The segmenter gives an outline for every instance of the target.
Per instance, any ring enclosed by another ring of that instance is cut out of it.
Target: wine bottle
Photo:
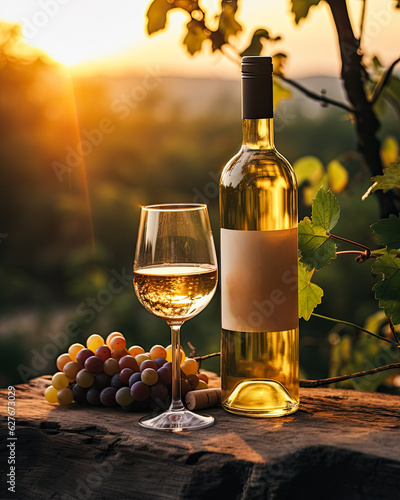
[[[243,138],[241,149],[225,166],[220,181],[221,271],[222,334],[221,339],[221,375],[222,405],[228,412],[255,417],[270,417],[287,415],[297,410],[299,402],[298,359],[298,294],[297,261],[298,257],[297,230],[297,184],[294,172],[288,161],[275,150],[273,134],[272,61],[269,57],[250,56],[242,58],[242,116]]]

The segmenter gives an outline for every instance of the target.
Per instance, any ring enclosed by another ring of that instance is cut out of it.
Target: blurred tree
[[[357,148],[373,176],[382,175],[383,167],[380,152],[380,142],[377,136],[377,132],[380,126],[378,106],[385,100],[399,110],[400,106],[400,79],[391,74],[400,58],[396,59],[385,71],[375,63],[368,65],[363,58],[363,37],[366,14],[366,0],[364,0],[359,29],[359,38],[355,36],[353,27],[350,19],[346,0],[325,0],[330,9],[337,35],[342,65],[341,75],[348,103],[335,101],[324,95],[305,88],[297,82],[285,77],[283,73],[285,54],[279,53],[274,56],[274,74],[281,80],[301,91],[312,99],[319,100],[325,105],[331,104],[347,111],[353,120],[357,136]],[[187,33],[183,41],[188,51],[192,55],[202,50],[205,41],[210,39],[212,52],[220,51],[228,57],[238,62],[244,55],[259,55],[263,49],[263,42],[273,43],[281,39],[280,35],[273,37],[267,29],[256,29],[248,47],[241,51],[234,46],[232,39],[242,28],[236,17],[239,0],[221,0],[221,12],[212,22],[197,0],[154,0],[150,3],[147,13],[148,20],[147,29],[150,35],[166,27],[167,13],[173,9],[182,9],[189,13],[190,19],[187,25]],[[398,214],[400,209],[400,191],[392,189],[386,193],[376,191],[380,207],[381,217],[387,217],[390,213]],[[322,0],[291,0],[291,8],[296,24],[307,17],[311,8],[323,3]],[[279,97],[287,97],[283,88],[275,81],[274,93]],[[400,9],[400,2],[392,1],[393,9]]]

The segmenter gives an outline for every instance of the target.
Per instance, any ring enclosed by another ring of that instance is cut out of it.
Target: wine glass
[[[134,289],[141,303],[151,313],[167,322],[171,329],[172,363],[172,401],[168,410],[157,416],[150,415],[140,419],[139,424],[144,427],[153,429],[178,431],[204,428],[213,424],[214,417],[194,414],[185,408],[181,399],[180,344],[180,328],[183,323],[203,310],[210,301],[216,289],[218,276],[216,255],[206,204],[169,204],[151,205],[142,207],[134,265]]]

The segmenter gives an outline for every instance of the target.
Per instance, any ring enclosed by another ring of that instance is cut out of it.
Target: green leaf
[[[371,180],[375,183],[372,188],[372,192],[380,189],[385,193],[391,189],[396,188],[400,188],[400,162],[395,162],[397,163],[392,163],[387,167],[383,169],[383,175],[379,175],[371,178]]]
[[[187,25],[188,31],[186,36],[183,41],[183,44],[186,45],[188,52],[192,55],[201,50],[203,42],[210,37],[204,32],[204,27],[203,23],[192,19]]]
[[[270,38],[269,32],[265,29],[257,29],[253,34],[251,41],[248,47],[241,53],[241,57],[248,56],[256,56],[260,55],[263,47],[262,40],[269,40]]]
[[[168,11],[174,8],[174,5],[166,0],[153,0],[149,7],[147,11],[147,19],[148,17],[147,30],[149,35],[160,30],[164,29],[166,25],[166,17]]]
[[[333,193],[342,192],[347,185],[349,176],[348,172],[344,166],[337,160],[332,160],[327,166],[327,172],[329,185]]]
[[[385,314],[389,319],[391,316],[393,324],[400,324],[400,258],[394,256],[394,255],[386,253],[373,262],[371,269],[374,274],[382,274],[384,278],[373,286],[373,291],[375,291],[375,298],[379,300],[379,306],[384,309]]]
[[[151,34],[160,30],[164,29],[166,26],[167,14],[169,10],[176,8],[180,8],[190,13],[193,11],[198,9],[198,0],[153,0],[149,7],[147,11],[147,16],[148,20],[147,27],[148,34]]]
[[[277,78],[273,78],[273,104],[274,110],[276,107],[281,99],[287,99],[291,98],[292,94],[290,90],[285,87],[282,86],[278,80],[277,82]]]
[[[381,151],[381,155],[382,161],[385,167],[389,166],[390,164],[399,161],[399,146],[397,141],[393,136],[389,136],[385,138],[385,139],[382,145]]]
[[[312,272],[308,272],[304,266],[304,265],[299,262],[298,271],[299,297],[299,318],[303,317],[307,321],[308,321],[313,311],[317,305],[321,303],[321,301],[323,294],[323,290],[317,285],[311,282]]]
[[[301,261],[304,265],[307,271],[311,271],[314,267],[317,270],[321,269],[327,265],[332,259],[336,258],[336,246],[333,240],[327,234],[326,229],[319,225],[314,225],[307,217],[299,223],[298,230],[298,234],[299,246],[301,254]]]
[[[317,157],[313,156],[305,156],[296,160],[293,165],[297,180],[299,186],[308,180],[311,184],[317,183],[322,177],[324,172],[324,168],[322,163]]]
[[[311,7],[319,4],[320,0],[291,0],[292,8],[291,7],[291,12],[295,14],[295,22],[297,25],[302,18],[306,18],[308,14]]]
[[[230,35],[236,35],[237,32],[242,30],[242,26],[239,24],[235,18],[235,14],[237,10],[237,0],[221,0],[222,11],[220,15],[218,29],[223,35],[224,41],[228,42]]]
[[[340,206],[335,195],[331,191],[327,191],[321,188],[318,192],[316,197],[313,202],[312,209],[312,223],[316,226],[320,226],[329,232],[334,228],[338,221],[340,216]]]
[[[382,244],[386,246],[388,251],[395,250],[400,250],[400,219],[392,213],[388,218],[380,220],[374,224],[370,226],[372,230],[378,237],[378,241]]]

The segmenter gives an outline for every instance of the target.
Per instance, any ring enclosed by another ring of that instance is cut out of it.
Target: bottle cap
[[[272,61],[272,57],[252,56],[244,56],[242,60],[241,68],[243,77],[271,76],[273,69]]]
[[[242,58],[242,119],[264,119],[273,117],[272,74],[272,58],[259,56],[246,56]]]

